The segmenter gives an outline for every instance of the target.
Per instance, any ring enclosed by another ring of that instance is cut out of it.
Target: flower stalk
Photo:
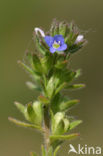
[[[86,41],[76,25],[72,24],[74,23],[69,24],[65,22],[61,22],[53,21],[50,30],[48,34],[39,28],[34,29],[35,32],[33,37],[34,37],[36,49],[37,52],[27,54],[27,58],[30,64],[26,64],[23,62],[19,61],[19,64],[31,75],[33,82],[28,82],[26,83],[29,88],[40,93],[37,98],[31,103],[24,105],[18,102],[14,102],[19,111],[22,113],[26,120],[26,122],[23,122],[10,117],[9,120],[14,123],[21,126],[36,129],[42,133],[44,137],[44,144],[41,149],[42,149],[41,156],[56,156],[59,149],[62,144],[65,140],[69,140],[75,138],[80,135],[77,133],[71,133],[72,129],[79,125],[83,121],[79,120],[76,120],[72,117],[68,116],[68,111],[72,107],[79,103],[79,100],[75,99],[71,99],[67,97],[62,94],[65,89],[68,93],[70,89],[71,90],[80,89],[84,87],[84,84],[73,84],[73,81],[80,76],[80,70],[75,70],[69,69],[68,64],[73,53],[75,53],[79,50],[85,45]],[[31,151],[31,156],[38,156],[38,155]]]

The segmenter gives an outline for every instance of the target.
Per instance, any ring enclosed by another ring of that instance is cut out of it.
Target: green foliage
[[[16,125],[28,128],[31,128],[36,129],[40,131],[43,131],[42,128],[34,124],[31,124],[20,121],[14,118],[9,117],[8,120],[9,118],[9,122],[10,121],[16,124]]]
[[[83,122],[81,121],[83,120],[77,120],[70,123],[69,131],[70,130],[71,130],[76,127]]]
[[[73,84],[74,80],[76,80],[81,74],[81,70],[79,69],[75,71],[69,68],[68,64],[73,53],[76,52],[83,47],[86,42],[84,38],[81,40],[77,40],[77,37],[81,34],[77,26],[73,23],[68,24],[67,22],[58,22],[54,20],[51,26],[50,30],[47,35],[54,36],[58,34],[63,36],[66,44],[67,44],[67,50],[60,52],[50,53],[48,45],[47,45],[41,32],[39,31],[34,33],[33,35],[35,42],[36,49],[37,53],[27,53],[27,57],[28,61],[27,63],[19,61],[18,63],[30,74],[32,78],[32,82],[26,82],[27,86],[31,89],[40,92],[40,95],[38,95],[36,101],[29,102],[26,106],[16,101],[15,104],[18,109],[23,115],[28,122],[23,122],[10,117],[9,120],[17,125],[30,128],[36,129],[43,133],[45,145],[42,146],[42,156],[56,156],[61,144],[66,140],[71,140],[69,139],[75,138],[80,135],[78,133],[68,134],[71,130],[78,126],[83,121],[79,120],[71,120],[69,116],[67,115],[67,111],[74,106],[80,102],[76,99],[71,99],[63,95],[63,90],[72,90],[84,88],[85,84]],[[38,156],[34,152],[30,152],[31,156]]]
[[[72,84],[74,85],[69,85],[65,88],[70,89],[76,90],[74,89],[80,89],[85,87],[85,84]]]
[[[30,156],[39,156],[34,152],[30,152]]]
[[[75,134],[65,135],[51,135],[50,138],[51,141],[60,140],[69,140],[77,137],[78,136],[80,135],[77,133],[73,133]]]
[[[41,147],[42,152],[42,156],[46,156],[46,151],[43,145]]]
[[[42,103],[38,101],[34,101],[36,102],[33,102],[33,104],[29,103],[29,104],[26,105],[28,106],[25,106],[17,102],[15,102],[16,107],[17,107],[24,116],[26,120],[37,125],[41,126],[43,118],[43,112]]]

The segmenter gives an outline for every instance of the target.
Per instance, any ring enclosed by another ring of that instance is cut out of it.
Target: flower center
[[[57,41],[54,41],[53,46],[53,48],[58,49],[60,46],[60,41],[56,42]]]

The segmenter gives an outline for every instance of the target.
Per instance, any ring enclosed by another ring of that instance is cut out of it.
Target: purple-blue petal
[[[50,36],[45,36],[44,39],[48,46],[51,47],[54,41],[54,38]]]
[[[54,40],[58,42],[59,40],[62,46],[63,43],[64,45],[64,39],[62,35],[55,35],[54,38]]]
[[[50,52],[53,53],[57,50],[56,49],[52,47],[50,47]]]
[[[63,44],[63,45],[59,47],[56,51],[65,51],[67,48],[67,44]]]

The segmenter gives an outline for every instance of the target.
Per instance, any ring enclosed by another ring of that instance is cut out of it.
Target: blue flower
[[[45,36],[44,39],[48,46],[49,46],[51,54],[52,53],[53,53],[57,51],[60,52],[58,51],[63,51],[67,49],[67,43],[66,45],[64,39],[62,35],[55,35],[54,37],[50,36]]]

